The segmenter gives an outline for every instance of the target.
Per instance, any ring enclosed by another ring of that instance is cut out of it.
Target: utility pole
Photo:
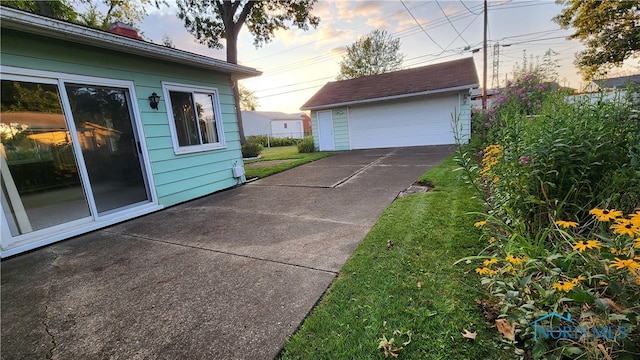
[[[482,110],[486,110],[487,96],[486,90],[487,84],[487,35],[488,23],[487,4],[487,0],[484,0],[484,26],[483,49],[483,73],[482,96]]]

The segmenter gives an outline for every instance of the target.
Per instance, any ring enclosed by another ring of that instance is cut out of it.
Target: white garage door
[[[349,112],[349,130],[352,149],[358,149],[413,146],[449,144],[455,143],[452,128],[452,114],[459,110],[458,95],[447,95],[433,96],[416,100],[397,101],[351,108]]]

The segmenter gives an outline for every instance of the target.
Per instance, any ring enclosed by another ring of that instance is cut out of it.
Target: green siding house
[[[2,198],[0,255],[6,257],[148,213],[237,185],[245,182],[232,86],[233,80],[261,75],[257,70],[143,41],[139,39],[47,18],[0,6],[1,44],[0,161]]]

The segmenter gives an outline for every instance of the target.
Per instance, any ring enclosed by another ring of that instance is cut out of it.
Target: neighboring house
[[[5,257],[103,227],[234,186],[244,181],[239,131],[236,118],[231,79],[240,79],[259,75],[257,70],[143,41],[138,39],[47,18],[1,6],[1,110],[0,114],[2,197],[0,256]]]
[[[482,88],[477,88],[471,90],[470,96],[472,107],[473,109],[477,109],[482,110]],[[489,109],[493,104],[496,98],[500,93],[500,89],[487,89],[486,96],[486,108]]]
[[[252,111],[242,111],[242,115],[243,127],[245,136],[263,135],[275,138],[293,138],[300,139],[304,137],[304,126],[303,113],[292,114],[288,114],[280,112]]]
[[[629,87],[637,89],[640,85],[640,74],[638,75],[634,75],[617,77],[611,78],[601,79],[589,81],[584,87],[581,92],[582,93],[612,92],[617,91],[625,91]]]
[[[348,80],[327,83],[300,108],[311,112],[314,142],[319,150],[342,150],[430,145],[455,143],[452,118],[457,117],[461,141],[468,141],[470,134],[471,104],[470,99],[470,90],[479,86],[478,78],[473,58],[466,58],[460,60]]]

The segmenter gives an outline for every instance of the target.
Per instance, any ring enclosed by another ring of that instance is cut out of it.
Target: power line
[[[448,22],[454,30],[458,35],[458,37],[464,41],[468,46],[469,44],[462,36],[462,35],[453,24],[444,10],[440,4],[438,0],[435,1],[438,6]]]
[[[437,43],[428,33],[418,21],[407,6],[406,5],[403,0],[399,1],[401,2],[406,11],[407,11],[414,21],[422,30],[432,42],[436,45],[442,50],[444,50],[444,48]]]
[[[462,0],[460,0],[460,3],[464,6],[467,11],[474,15],[481,15],[481,13],[476,13],[474,12],[468,7],[467,6]]]

